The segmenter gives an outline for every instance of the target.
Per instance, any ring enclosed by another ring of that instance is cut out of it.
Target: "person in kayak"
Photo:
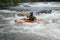
[[[34,21],[36,18],[33,14],[33,11],[32,13],[31,11],[29,16],[27,16],[28,20]]]

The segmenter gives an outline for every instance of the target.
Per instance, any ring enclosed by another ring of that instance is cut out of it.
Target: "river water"
[[[59,11],[60,7],[60,4],[55,2],[51,2],[53,3],[24,3],[20,4],[20,5],[15,7],[11,7],[9,8],[13,8],[17,9],[21,7],[19,6],[21,5],[22,7],[21,8],[23,8],[27,9],[25,8],[30,9],[30,8],[32,9],[28,11],[32,11],[36,14],[33,14],[38,18],[43,20],[38,23],[34,22],[35,23],[15,23],[14,20],[18,18],[26,18],[24,17],[15,15],[15,14],[21,12],[16,10],[11,11],[12,9],[5,10],[4,8],[4,10],[0,10],[0,15],[2,15],[0,19],[0,40],[60,40],[60,9]],[[42,10],[42,11],[45,10],[53,10],[51,12],[46,14],[45,12],[38,14],[36,10],[41,11]],[[30,7],[27,7],[22,6],[24,4],[24,5],[28,5]],[[38,8],[39,8],[39,9],[38,10]],[[48,9],[46,9],[46,8],[47,8]],[[21,9],[19,9],[19,10],[20,10]],[[10,16],[7,16],[8,15]],[[40,9],[41,9],[41,10],[40,10]]]

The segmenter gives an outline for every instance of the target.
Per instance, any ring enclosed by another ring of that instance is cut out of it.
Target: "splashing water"
[[[6,32],[6,33],[15,33],[16,35],[15,36],[18,35],[17,37],[18,37],[18,38],[15,38],[15,40],[19,40],[19,38],[22,40],[23,39],[23,40],[26,40],[26,39],[23,38],[27,38],[27,40],[29,40],[29,38],[32,38],[30,35],[32,35],[33,36],[33,39],[32,40],[37,40],[38,39],[39,40],[41,39],[41,40],[60,40],[60,11],[53,11],[53,12],[51,12],[51,14],[41,14],[41,15],[36,16],[37,18],[42,18],[43,20],[38,24],[38,23],[16,23],[13,20],[16,19],[17,17],[12,20],[9,21],[9,23],[10,25],[4,25],[4,27],[0,29],[1,31],[0,32]],[[22,35],[18,34],[18,33],[22,33]],[[44,39],[40,37],[44,37]],[[21,17],[18,17],[18,18],[21,18]],[[24,36],[24,34],[26,35]],[[25,37],[25,36],[27,36]],[[35,36],[37,36],[35,37]],[[36,38],[37,37],[37,39]],[[45,38],[47,38],[45,39]],[[16,33],[17,33],[17,34]],[[7,34],[6,34],[7,35]],[[9,34],[8,34],[9,35]],[[20,35],[20,36],[19,35]],[[12,37],[12,36],[11,36]],[[21,37],[22,36],[22,37]],[[34,39],[35,38],[35,39]],[[30,39],[31,40],[31,39]]]

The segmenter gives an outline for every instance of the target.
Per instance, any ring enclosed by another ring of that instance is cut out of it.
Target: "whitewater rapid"
[[[50,14],[46,14],[44,13],[37,16],[36,14],[37,19],[38,18],[41,18],[43,20],[39,22],[41,23],[15,23],[14,20],[18,18],[18,19],[21,18],[25,18],[23,17],[18,17],[16,14],[16,17],[11,18],[13,19],[7,18],[6,17],[7,23],[8,21],[7,25],[0,26],[0,39],[3,40],[60,40],[60,11],[55,10],[57,11],[53,10]],[[49,4],[51,6],[50,2],[48,5],[47,3],[47,7]],[[38,5],[40,5],[39,3]],[[54,6],[56,6],[55,4]],[[42,4],[41,3],[41,5],[42,5]],[[44,3],[44,5],[45,5],[45,4]],[[33,6],[34,6],[34,5],[33,4]],[[36,4],[36,6],[37,6],[37,5]],[[9,12],[10,14],[10,11]],[[15,12],[15,11],[14,10],[14,12]]]
[[[40,18],[44,19],[38,24],[39,23],[15,23],[12,21],[10,21],[10,25],[11,23],[10,27],[4,28],[5,30],[2,32],[15,33],[19,33],[17,32],[22,33],[34,35],[41,36],[46,38],[50,38],[52,40],[60,40],[60,17],[59,19],[60,15],[60,11],[55,11],[50,14],[42,14],[38,16],[35,17]]]

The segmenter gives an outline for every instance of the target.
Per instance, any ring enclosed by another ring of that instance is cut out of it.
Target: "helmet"
[[[30,14],[33,14],[33,12],[30,12]]]

